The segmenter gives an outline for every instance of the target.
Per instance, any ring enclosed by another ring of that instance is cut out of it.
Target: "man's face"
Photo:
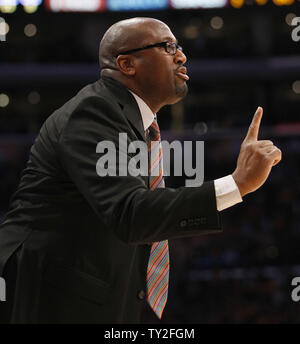
[[[188,90],[186,82],[188,78],[186,71],[183,65],[187,60],[185,55],[178,49],[175,55],[173,55],[166,52],[164,47],[156,47],[149,49],[135,53],[137,63],[136,68],[136,80],[141,89],[154,97],[163,105],[176,103],[186,95]],[[159,22],[154,22],[152,23],[148,23],[141,33],[145,38],[142,42],[140,47],[167,41],[177,43],[177,41],[167,25]]]

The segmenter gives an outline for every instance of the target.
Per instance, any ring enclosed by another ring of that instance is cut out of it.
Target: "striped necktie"
[[[169,268],[169,259],[168,240],[152,243],[151,251],[147,271],[147,301],[160,320],[166,303],[168,294]],[[156,188],[165,188],[163,177],[162,147],[160,137],[160,131],[155,117],[155,119],[149,128],[149,133],[147,137],[148,152],[149,158],[149,180],[150,190],[154,190]]]

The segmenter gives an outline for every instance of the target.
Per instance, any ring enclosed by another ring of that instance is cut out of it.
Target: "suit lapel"
[[[145,142],[146,141],[142,118],[139,108],[134,98],[131,93],[127,89],[127,88],[117,81],[111,78],[103,77],[102,81],[113,97],[116,99],[123,109],[124,114],[129,121],[136,130]]]

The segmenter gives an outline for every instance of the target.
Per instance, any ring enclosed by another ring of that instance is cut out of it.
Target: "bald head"
[[[140,17],[120,21],[111,26],[104,35],[101,41],[99,51],[99,61],[101,69],[117,69],[115,56],[121,52],[141,47],[146,44],[150,37],[151,39],[151,30],[153,27],[162,26],[167,27],[165,23],[153,18]]]
[[[169,104],[173,104],[183,98],[187,92],[186,80],[188,79],[185,67],[182,66],[186,61],[186,57],[182,51],[178,49],[177,40],[167,25],[161,21],[151,18],[138,17],[118,22],[110,27],[104,35],[101,41],[99,51],[99,59],[101,70],[101,77],[108,77],[117,81],[137,95],[145,101],[154,113],[158,111],[162,106]],[[124,54],[125,51],[136,50],[131,53]],[[172,46],[176,48],[174,54]],[[148,49],[140,49],[140,48],[148,47]]]

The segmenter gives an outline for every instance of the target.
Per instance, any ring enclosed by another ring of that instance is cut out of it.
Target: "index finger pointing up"
[[[258,138],[258,136],[260,125],[263,112],[263,109],[260,107],[258,107],[253,117],[252,121],[250,125],[246,136],[244,140],[245,141],[256,141]]]

